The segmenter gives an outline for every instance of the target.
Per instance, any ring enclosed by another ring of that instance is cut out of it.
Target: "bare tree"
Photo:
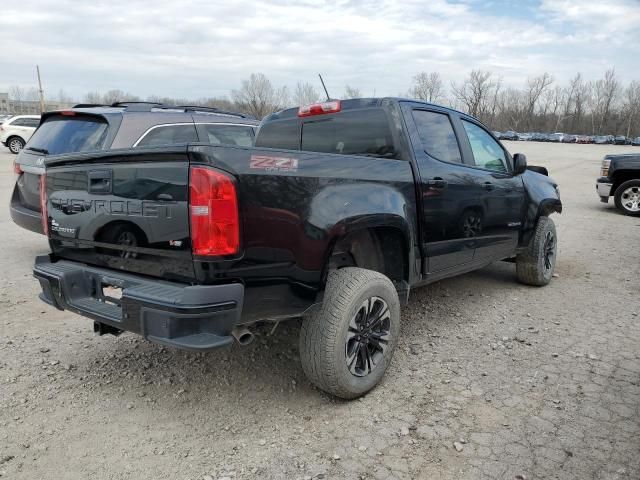
[[[526,124],[527,128],[531,128],[534,120],[535,109],[541,96],[553,82],[553,77],[546,72],[544,74],[538,77],[530,78],[527,80],[526,99]]]
[[[102,102],[108,105],[119,102],[132,101],[139,101],[139,97],[127,92],[117,89],[113,89],[106,92],[102,97]]]
[[[93,92],[88,92],[84,97],[84,102],[88,104],[102,104],[102,95],[97,91],[91,91]]]
[[[63,105],[71,105],[75,103],[72,97],[67,94],[66,93],[63,89],[60,89],[58,93],[57,99],[60,104]]]
[[[491,72],[479,70],[473,70],[465,80],[460,84],[452,82],[451,86],[454,97],[462,103],[467,111],[470,115],[482,118],[488,110],[488,101],[491,97],[491,93],[496,86],[496,82],[493,80]]]
[[[288,103],[288,93],[285,87],[278,90],[275,89],[267,77],[261,73],[252,73],[249,79],[243,81],[240,89],[232,91],[232,98],[238,105],[242,109],[260,119],[266,115],[282,108]]]
[[[634,121],[640,121],[640,81],[634,79],[625,90],[624,95],[624,110],[626,117],[627,124],[626,135],[630,138]]]
[[[614,68],[605,72],[604,78],[599,80],[594,83],[594,89],[595,113],[597,117],[597,130],[601,132],[606,127],[610,117],[612,107],[619,93],[620,85],[616,78]]]
[[[357,88],[346,85],[345,87],[345,91],[343,95],[343,98],[348,99],[359,98],[363,97],[361,91]]]
[[[39,99],[39,93],[36,87],[30,87],[25,91],[24,96],[24,100],[29,102],[38,101]]]
[[[293,101],[297,106],[311,104],[316,102],[319,100],[320,96],[317,90],[310,84],[306,82],[298,82],[294,91],[293,96]]]
[[[24,89],[17,85],[15,85],[10,87],[9,92],[9,98],[15,101],[23,101],[25,96]]]
[[[433,72],[429,73],[425,72],[420,72],[413,78],[413,85],[409,93],[412,97],[432,103],[436,103],[444,101],[445,97],[444,85],[440,75],[438,72]]]

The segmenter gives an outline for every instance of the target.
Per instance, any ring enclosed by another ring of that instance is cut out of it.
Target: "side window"
[[[504,150],[492,135],[477,125],[473,123],[463,120],[462,122],[470,143],[474,159],[474,163],[478,167],[485,169],[504,173],[508,173],[508,165],[506,155]]]
[[[457,163],[461,163],[461,155],[458,143],[450,120],[447,114],[423,110],[414,110],[413,115],[424,150],[432,157],[444,161]]]
[[[242,125],[203,124],[202,126],[206,137],[200,140],[216,145],[232,145],[244,147],[250,147],[253,145],[254,133],[253,127]]]
[[[24,119],[20,119],[20,118],[10,122],[10,125],[20,127],[25,126]]]
[[[29,122],[29,126],[33,127],[35,128],[39,126],[40,120],[41,119],[30,119]]]
[[[137,142],[136,147],[162,145],[193,142],[197,142],[198,138],[194,124],[182,124],[180,125],[173,125],[159,126],[151,130]]]

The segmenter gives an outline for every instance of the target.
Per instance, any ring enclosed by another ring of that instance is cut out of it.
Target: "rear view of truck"
[[[44,231],[49,238],[52,254],[37,258],[34,274],[42,286],[42,299],[53,306],[91,318],[98,334],[132,331],[158,343],[195,351],[207,351],[236,342],[245,344],[251,341],[253,324],[303,318],[300,341],[301,363],[309,379],[322,390],[348,399],[360,396],[378,384],[389,364],[399,335],[400,297],[407,299],[409,282],[419,278],[422,262],[416,246],[417,218],[415,181],[397,103],[380,98],[330,102],[281,112],[262,123],[255,147],[195,144],[97,152],[47,157],[39,191]]]
[[[191,165],[185,147],[172,147],[157,151],[121,154],[117,152],[52,158],[42,179],[41,198],[44,231],[50,238],[52,255],[38,258],[35,273],[43,289],[42,299],[58,308],[69,310],[94,319],[96,332],[119,334],[123,329],[139,333],[154,341],[190,350],[206,350],[232,343],[231,331],[238,323],[244,288],[239,282],[220,285],[196,285],[193,256],[233,255],[239,249],[239,222],[234,180],[228,174],[205,166]],[[208,214],[212,207],[218,212],[214,217]]]

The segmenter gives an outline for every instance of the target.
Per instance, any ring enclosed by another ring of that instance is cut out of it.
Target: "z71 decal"
[[[252,155],[250,159],[250,169],[260,169],[270,171],[298,171],[298,159],[285,157],[274,157],[268,156]]]

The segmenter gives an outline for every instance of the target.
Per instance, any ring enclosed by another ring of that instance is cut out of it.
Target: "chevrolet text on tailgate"
[[[476,269],[500,260],[514,261],[519,281],[538,286],[549,284],[556,264],[557,236],[550,214],[563,210],[556,184],[541,167],[527,167],[524,155],[511,155],[479,121],[463,113],[433,105],[400,98],[338,100],[274,113],[261,122],[254,147],[190,144],[54,156],[48,156],[40,190],[43,228],[49,238],[51,254],[37,258],[34,273],[43,290],[42,299],[53,306],[91,318],[98,334],[133,331],[154,342],[194,351],[207,351],[237,342],[246,345],[254,337],[250,327],[258,322],[302,318],[300,353],[304,372],[318,388],[345,399],[360,396],[378,384],[389,364],[400,333],[400,306],[408,301],[410,289]]]

